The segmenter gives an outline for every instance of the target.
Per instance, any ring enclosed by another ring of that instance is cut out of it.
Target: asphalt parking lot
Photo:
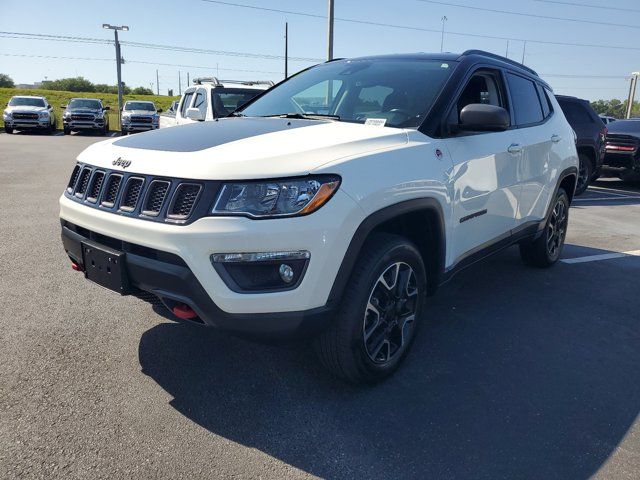
[[[563,261],[549,271],[525,268],[514,248],[460,274],[431,300],[431,320],[422,330],[405,365],[393,378],[378,387],[357,389],[338,382],[322,371],[309,348],[258,345],[203,328],[173,321],[135,297],[120,297],[85,281],[82,275],[72,271],[60,245],[57,201],[79,152],[99,136],[0,135],[0,478],[342,478],[587,479],[635,479],[640,477],[640,187],[612,180],[601,181],[573,204]]]

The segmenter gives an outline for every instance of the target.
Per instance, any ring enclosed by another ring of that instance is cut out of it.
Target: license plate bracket
[[[81,241],[85,278],[106,288],[124,295],[130,293],[130,286],[125,261],[126,253],[96,243],[91,241]]]

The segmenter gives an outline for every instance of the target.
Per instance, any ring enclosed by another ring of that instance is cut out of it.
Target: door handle
[[[508,147],[508,152],[511,154],[518,154],[522,152],[523,148],[520,144],[514,144],[516,143],[512,144]]]
[[[552,135],[551,139],[553,143],[557,143],[561,141],[561,137],[559,135],[555,134],[553,135]]]

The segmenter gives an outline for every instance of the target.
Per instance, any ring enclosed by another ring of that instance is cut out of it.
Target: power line
[[[281,55],[259,54],[252,53],[204,49],[171,45],[138,42],[126,41],[121,41],[120,44],[136,48],[142,48],[190,53],[196,53],[214,55],[241,57],[258,59],[281,60],[285,57]],[[60,35],[42,34],[16,32],[0,31],[0,37],[5,38],[27,39],[49,41],[61,41],[77,43],[83,43],[113,45],[112,41],[104,39],[85,37],[76,37]],[[324,60],[319,58],[297,57],[289,57],[289,60],[303,62],[320,62]]]
[[[282,72],[257,70],[241,69],[224,68],[204,66],[165,63],[137,60],[126,60],[126,64],[141,64],[159,66],[165,66],[213,70],[217,69],[223,71],[237,72],[256,73],[273,74],[282,75]],[[57,56],[44,55],[22,54],[0,53],[0,56],[10,57],[33,58],[59,59],[68,60],[101,61],[113,61],[113,59],[107,58],[81,57]]]
[[[627,12],[640,13],[640,9],[636,9],[616,7],[607,6],[599,5],[587,4],[574,2],[570,2],[554,0],[532,0],[537,2],[569,6],[585,7],[588,8],[609,10]]]
[[[521,38],[482,34],[476,34],[465,32],[460,32],[447,30],[447,35],[452,35],[466,37],[508,41],[524,42],[536,44],[562,46],[593,48],[613,49],[620,50],[640,51],[640,47],[599,44],[537,40],[529,38]],[[295,11],[277,9],[229,2],[216,0],[200,0],[204,2],[249,9],[257,10],[322,19],[328,18],[324,15]],[[339,17],[335,17],[335,21],[352,23],[406,30],[418,31],[441,34],[441,30],[428,28],[368,21]]]
[[[433,0],[414,0],[424,3],[460,8],[468,9],[476,11],[482,11],[510,15],[534,18],[549,20],[566,21],[576,23],[582,23],[605,26],[610,26],[635,29],[640,29],[640,26],[634,25],[613,23],[597,21],[579,19],[564,17],[558,17],[503,10],[459,4]]]

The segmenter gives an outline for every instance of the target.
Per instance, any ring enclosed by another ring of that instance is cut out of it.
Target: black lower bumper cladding
[[[223,311],[213,302],[193,273],[182,259],[176,255],[130,243],[96,233],[63,220],[61,236],[64,249],[72,261],[84,269],[82,247],[82,243],[88,241],[112,249],[124,252],[125,264],[128,281],[132,287],[157,296],[169,307],[178,303],[184,303],[196,312],[201,323],[243,336],[259,339],[278,339],[295,338],[312,335],[324,329],[331,318],[332,309],[327,306],[304,311],[292,312],[245,314],[234,314]]]

